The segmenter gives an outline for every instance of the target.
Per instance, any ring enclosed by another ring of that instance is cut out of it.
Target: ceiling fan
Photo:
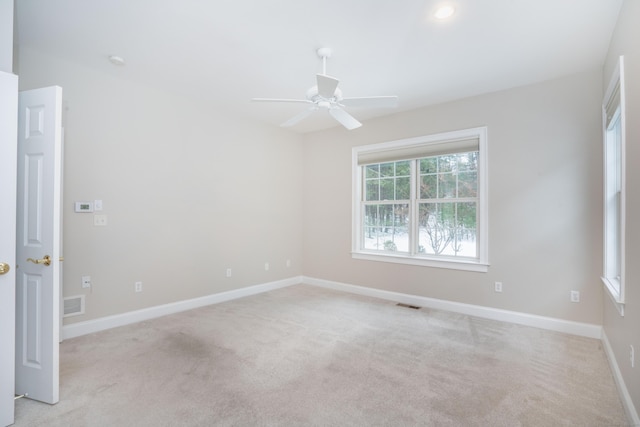
[[[282,127],[291,127],[320,109],[325,109],[337,121],[350,131],[363,125],[346,111],[343,107],[374,108],[393,108],[397,106],[398,96],[379,96],[348,98],[342,98],[342,91],[338,88],[339,80],[326,74],[326,60],[331,57],[332,52],[331,48],[319,48],[316,53],[322,60],[323,66],[322,73],[316,74],[317,85],[307,90],[305,99],[285,99],[263,98],[253,98],[252,101],[263,102],[282,102],[310,104],[308,108],[281,124]]]

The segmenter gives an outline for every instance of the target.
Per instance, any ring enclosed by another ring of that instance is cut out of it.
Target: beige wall
[[[623,5],[606,60],[603,83],[603,87],[607,86],[615,65],[620,55],[625,55],[626,92],[626,165],[627,169],[626,180],[627,185],[626,234],[626,300],[624,317],[620,316],[607,296],[604,302],[604,329],[616,356],[617,362],[636,409],[640,411],[640,265],[638,261],[640,257],[640,193],[640,128],[640,83],[638,79],[640,72],[640,0],[626,0]],[[635,368],[631,368],[629,356],[630,344],[634,346],[636,354],[635,361]]]
[[[151,89],[27,49],[20,50],[21,89],[57,84],[64,88],[66,139],[64,201],[65,296],[87,293],[87,315],[66,320],[71,323],[289,277],[298,274],[424,296],[597,324],[602,320],[602,291],[599,280],[601,260],[601,162],[600,129],[601,73],[596,70],[558,80],[487,95],[370,121],[362,128],[349,133],[339,128],[302,137],[260,125],[251,125],[168,93]],[[363,261],[351,259],[351,148],[357,145],[485,125],[489,127],[490,199],[490,273],[477,273]],[[73,213],[73,201],[103,199],[109,225],[103,228],[92,226],[92,215]],[[80,286],[80,276],[91,275],[94,287],[84,291]],[[577,304],[569,302],[569,290],[580,290],[582,301]],[[504,293],[493,293],[493,281],[503,281]],[[141,280],[145,291],[133,293],[133,282]],[[233,278],[224,277],[226,267],[233,267]],[[264,272],[264,261],[271,262],[271,271]],[[287,258],[292,260],[292,268],[284,266]]]
[[[63,87],[65,139],[64,172],[64,296],[86,294],[86,315],[68,318],[65,323],[72,323],[296,276],[302,274],[302,149],[299,136],[225,115],[207,105],[139,85],[26,49],[20,49],[20,90],[56,84]],[[92,214],[73,213],[73,201],[102,199],[109,226],[94,227]],[[80,288],[82,275],[91,275],[93,287],[88,290]],[[143,281],[143,293],[134,293],[134,281]],[[225,278],[227,267],[232,268],[233,277]],[[264,262],[270,262],[270,271],[265,271]],[[291,259],[291,268],[286,267],[286,259]]]
[[[0,0],[0,71],[11,73],[13,72],[13,23],[14,0]]]
[[[601,70],[594,70],[561,79],[472,98],[370,121],[363,127],[351,132],[335,129],[306,136],[304,145],[305,185],[304,269],[305,275],[344,283],[576,321],[598,324],[602,321],[603,292],[599,277],[602,255],[601,170]],[[353,146],[468,128],[487,125],[489,154],[490,268],[488,274],[357,260],[351,259],[351,150]],[[581,303],[570,303],[570,290],[580,290]],[[504,293],[494,293],[494,281],[503,281]]]

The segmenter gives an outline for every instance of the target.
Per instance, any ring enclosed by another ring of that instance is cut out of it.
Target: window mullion
[[[419,230],[418,217],[419,219],[418,210],[418,203],[416,203],[418,196],[420,174],[418,173],[419,169],[417,166],[419,160],[415,159],[410,164],[410,196],[409,205],[410,209],[409,230],[409,242],[410,252],[412,256],[418,253],[418,243],[419,239],[418,236]]]
[[[357,247],[359,251],[360,250],[365,247],[366,223],[365,219],[366,215],[366,206],[365,202],[366,198],[367,178],[366,173],[366,167],[361,167],[360,175],[361,179],[361,184],[359,187],[360,191],[359,204],[360,202],[359,220],[358,218],[359,226],[359,230]]]

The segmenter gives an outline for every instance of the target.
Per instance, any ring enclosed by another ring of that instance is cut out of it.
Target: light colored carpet
[[[628,424],[600,341],[442,311],[398,307],[390,302],[300,285],[68,340],[61,345],[61,378],[60,401],[55,407],[23,399],[16,403],[16,426],[463,426],[623,426]]]

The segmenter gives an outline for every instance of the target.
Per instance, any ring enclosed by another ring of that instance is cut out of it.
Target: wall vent
[[[79,296],[75,296],[64,298],[64,313],[63,317],[67,317],[80,315],[84,314],[85,310],[85,296],[80,294]]]
[[[402,303],[397,303],[396,305],[400,307],[415,309],[420,309],[421,307],[413,305],[406,304]]]

